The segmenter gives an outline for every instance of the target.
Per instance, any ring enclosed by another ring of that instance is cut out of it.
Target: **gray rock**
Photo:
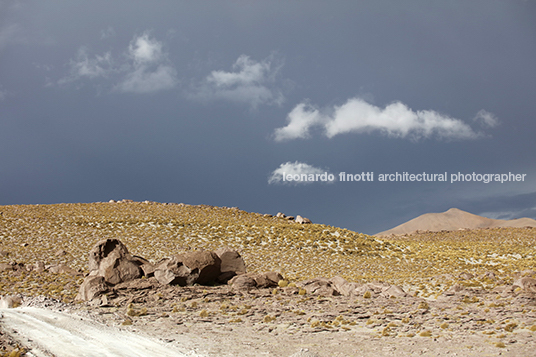
[[[243,274],[245,275],[240,275],[236,276],[233,278],[227,283],[231,285],[231,286],[234,291],[248,291],[251,289],[256,288],[257,285],[255,279],[250,276]]]
[[[205,285],[216,281],[221,272],[221,260],[216,253],[203,250],[199,250],[179,255],[177,257],[187,268],[191,270],[191,275],[197,275],[194,283]]]
[[[196,274],[192,275],[192,271],[187,267],[183,263],[177,256],[169,258],[165,258],[155,265],[154,276],[158,281],[160,283],[164,285],[181,285],[179,286],[193,285],[197,276]]]
[[[312,294],[328,296],[335,296],[340,295],[339,291],[335,288],[333,283],[329,279],[325,278],[315,278],[297,283],[296,285],[306,290],[308,294]]]
[[[105,281],[110,284],[116,284],[141,277],[142,273],[137,263],[128,252],[127,248],[122,242],[117,239],[106,239],[97,243],[89,253],[89,267],[90,275],[104,277]]]
[[[307,218],[300,216],[302,215],[297,215],[295,219],[296,223],[303,224],[310,224],[313,222]]]
[[[82,284],[79,289],[79,292],[74,301],[90,301],[97,297],[101,296],[103,294],[108,291],[108,287],[103,276],[98,276],[92,275],[94,276],[89,276],[85,278]]]
[[[246,273],[246,267],[245,263],[243,259],[237,251],[227,247],[216,249],[215,254],[220,258],[221,262],[220,270],[222,275],[223,274],[231,272],[235,275]]]
[[[274,287],[278,286],[278,282],[283,279],[282,275],[276,272],[266,272],[257,274],[253,276],[253,278],[256,282],[257,287],[259,288],[263,288]]]
[[[393,297],[397,297],[401,298],[407,296],[407,293],[400,287],[396,285],[391,285],[383,290],[380,294],[382,296],[389,298]]]
[[[351,283],[347,281],[343,278],[339,276],[336,276],[332,278],[331,277],[330,282],[331,282],[333,287],[338,291],[340,295],[346,296],[355,295],[355,291],[359,286],[359,284],[355,283]]]

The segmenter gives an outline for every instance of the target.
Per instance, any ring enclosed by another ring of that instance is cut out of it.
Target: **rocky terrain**
[[[431,232],[379,238],[320,224],[299,224],[295,219],[245,212],[235,208],[125,201],[121,202],[0,207],[0,285],[3,307],[33,304],[62,308],[106,325],[156,337],[165,343],[210,356],[292,356],[465,355],[530,355],[535,348],[536,318],[535,228],[500,228],[477,230]],[[17,334],[1,331],[6,355],[16,355]]]

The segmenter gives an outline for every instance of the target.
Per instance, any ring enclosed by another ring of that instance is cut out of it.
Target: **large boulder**
[[[245,275],[239,275],[234,277],[227,283],[231,285],[231,286],[234,291],[248,291],[251,289],[256,288],[256,282],[254,278],[250,276],[243,274]]]
[[[216,249],[215,253],[219,257],[221,261],[221,265],[220,269],[221,273],[230,272],[234,272],[238,274],[246,273],[246,266],[244,261],[240,254],[237,251],[227,247]]]
[[[281,274],[273,271],[255,274],[251,273],[238,275],[229,280],[228,284],[232,286],[232,289],[237,291],[244,290],[249,290],[253,288],[264,288],[277,287],[280,280],[284,280]]]
[[[89,268],[91,276],[99,276],[103,277],[106,283],[114,285],[123,282],[139,278],[143,275],[138,264],[129,253],[125,245],[117,239],[106,239],[97,243],[89,253]]]
[[[197,277],[197,273],[192,275],[192,270],[185,266],[178,256],[174,256],[172,257],[163,259],[155,265],[154,276],[158,281],[160,283],[164,285],[181,285],[179,286],[193,285]]]
[[[252,276],[255,281],[258,288],[263,288],[274,287],[278,286],[279,281],[284,279],[280,273],[270,271],[268,272],[267,272],[256,274]]]
[[[82,284],[79,289],[79,292],[74,301],[89,301],[100,296],[108,291],[108,287],[103,276],[87,276],[84,280]]]
[[[188,268],[192,271],[191,275],[197,275],[195,282],[202,285],[205,285],[216,281],[221,272],[221,260],[216,253],[203,250],[199,250],[183,254],[177,256],[187,268]]]
[[[149,277],[153,275],[155,270],[155,267],[151,262],[144,258],[139,256],[133,256],[132,258],[133,262],[139,266],[145,276]]]
[[[216,253],[202,250],[176,255],[170,258],[166,258],[162,260],[155,265],[154,276],[161,284],[169,284],[183,286],[197,284],[206,285],[216,281],[220,274],[221,260]]]
[[[217,279],[220,283],[225,283],[235,276],[246,272],[246,268],[245,263],[243,259],[237,251],[227,247],[223,247],[216,250],[215,252],[221,260],[220,274]]]

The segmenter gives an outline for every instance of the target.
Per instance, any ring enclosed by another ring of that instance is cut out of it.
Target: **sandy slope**
[[[68,314],[34,307],[23,307],[21,308],[0,310],[3,328],[9,331],[15,330],[19,340],[24,341],[24,345],[31,348],[31,355],[38,356],[81,357],[86,356],[104,357],[109,356],[144,356],[164,357],[175,356],[196,356],[192,354],[186,354],[153,339],[146,338],[129,332],[104,326],[79,317],[75,317]]]
[[[377,235],[406,234],[418,231],[426,231],[457,230],[462,228],[469,229],[505,227],[523,227],[527,226],[536,227],[536,220],[528,218],[523,218],[511,220],[504,220],[492,219],[480,216],[463,211],[456,208],[452,208],[447,211],[440,213],[430,213],[424,214],[391,229],[375,234]]]

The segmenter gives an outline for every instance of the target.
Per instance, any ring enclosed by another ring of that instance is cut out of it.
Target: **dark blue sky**
[[[536,217],[536,60],[536,3],[528,1],[327,1],[257,2],[235,1],[207,2],[177,1],[0,1],[0,204],[20,204],[105,201],[122,198],[238,207],[253,212],[300,214],[315,221],[371,234],[385,230],[425,212],[441,212],[453,207],[494,218]],[[281,173],[356,173],[375,172],[375,182],[283,183]],[[479,182],[450,183],[450,175],[457,173],[527,174],[522,182],[487,183]],[[379,173],[448,173],[448,182],[378,182]]]

